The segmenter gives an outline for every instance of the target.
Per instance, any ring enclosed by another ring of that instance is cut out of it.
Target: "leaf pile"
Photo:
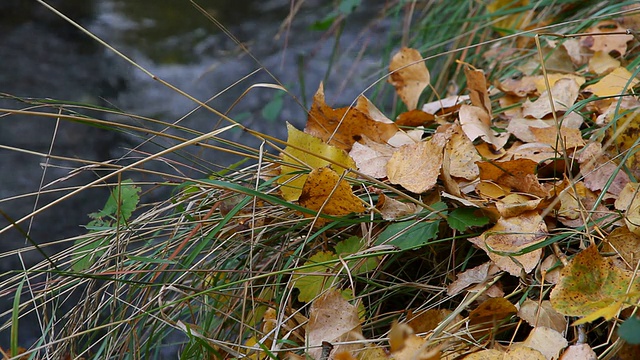
[[[638,82],[630,64],[637,64],[627,51],[638,43],[619,23],[609,20],[597,23],[582,36],[544,39],[543,47],[537,50],[545,57],[532,56],[518,68],[522,71],[490,80],[484,70],[463,63],[467,91],[418,106],[430,83],[430,74],[418,50],[403,47],[391,58],[389,81],[408,110],[392,121],[362,95],[353,107],[334,109],[326,104],[322,83],[315,96],[304,132],[289,127],[288,146],[282,153],[279,182],[282,196],[316,213],[315,227],[328,224],[327,216],[376,219],[368,235],[349,227],[350,239],[336,244],[334,252],[326,247],[308,258],[292,278],[300,303],[311,303],[310,318],[304,332],[310,352],[315,358],[358,359],[559,359],[595,358],[589,343],[577,342],[568,333],[567,325],[627,317],[640,299],[640,281],[637,274],[640,239],[640,217],[638,132],[640,128],[640,102],[633,92]],[[468,293],[475,301],[462,303],[456,311],[442,309],[427,316],[438,320],[425,327],[407,315],[407,321],[391,325],[388,344],[367,344],[361,325],[367,321],[349,301],[359,296],[355,282],[385,266],[383,257],[367,255],[367,250],[426,251],[435,239],[458,236],[466,240],[450,251],[477,249],[474,265],[447,276],[449,300]],[[505,347],[490,342],[505,331],[522,339]],[[471,331],[462,331],[457,325],[465,312]],[[485,60],[493,65],[514,54],[506,53]],[[444,331],[465,333],[459,337],[442,337]],[[490,347],[479,352],[469,343]],[[516,329],[517,318],[528,324]],[[635,324],[632,318],[620,336]],[[519,280],[529,291],[513,285]],[[348,282],[341,281],[340,274],[347,274]],[[332,346],[332,342],[353,344]],[[626,334],[629,342],[638,339]]]

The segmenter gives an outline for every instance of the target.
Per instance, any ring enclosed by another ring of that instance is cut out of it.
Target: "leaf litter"
[[[322,85],[314,99],[305,133],[349,152],[349,160],[339,157],[335,164],[380,181],[385,186],[375,189],[376,206],[367,210],[361,205],[371,196],[351,191],[362,187],[363,179],[337,180],[336,168],[317,166],[308,176],[299,203],[306,207],[334,215],[362,214],[370,211],[382,221],[375,246],[388,245],[402,251],[424,251],[441,233],[444,224],[486,255],[486,262],[458,273],[445,283],[449,297],[467,294],[486,300],[466,305],[468,324],[475,326],[474,342],[493,338],[495,330],[514,322],[515,315],[526,323],[523,341],[480,351],[431,337],[441,333],[441,325],[463,319],[445,309],[433,309],[416,316],[411,309],[405,323],[394,323],[390,328],[388,353],[373,345],[341,353],[337,358],[449,359],[471,350],[463,359],[571,359],[582,354],[590,358],[593,351],[588,344],[572,344],[567,336],[568,325],[615,318],[640,299],[640,282],[634,274],[638,262],[640,227],[640,202],[635,180],[637,142],[632,134],[637,130],[637,100],[627,94],[639,83],[619,60],[628,52],[629,35],[598,35],[620,26],[605,20],[590,29],[593,33],[580,39],[550,41],[542,51],[552,55],[546,60],[570,71],[527,75],[496,80],[493,88],[483,70],[464,64],[468,95],[460,93],[417,107],[431,78],[418,50],[403,47],[391,59],[389,80],[408,110],[391,122],[362,95],[354,108],[332,109],[325,104]],[[303,283],[315,271],[299,270],[294,277],[300,301],[316,304],[334,283],[318,286],[320,278]],[[529,284],[543,275],[546,295],[533,291],[518,302],[504,296],[509,276]],[[601,251],[593,244],[594,234],[582,241],[576,254],[550,245],[576,231],[596,233],[603,238]],[[322,250],[308,260],[328,261],[337,255]],[[581,105],[577,102],[591,96],[610,97]],[[312,178],[326,171],[335,180]],[[334,202],[345,202],[342,210],[334,211]],[[339,188],[339,197],[334,200],[328,194]],[[372,263],[366,271],[373,271],[383,263]],[[352,314],[351,330],[359,327]],[[435,197],[437,203],[417,205]],[[319,272],[337,274],[335,268]],[[405,198],[390,189],[404,191]],[[429,317],[431,325],[419,325]],[[444,350],[443,344],[458,350]],[[436,130],[427,133],[424,125]],[[281,177],[287,173],[283,164]],[[601,253],[614,254],[604,258]]]

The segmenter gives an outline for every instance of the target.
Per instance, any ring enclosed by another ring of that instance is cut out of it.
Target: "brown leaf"
[[[398,127],[390,120],[385,117],[362,95],[354,108],[345,107],[337,109],[332,108],[325,103],[323,84],[321,83],[315,96],[307,121],[305,132],[321,139],[327,143],[348,151],[350,150],[354,142],[358,141],[363,135],[378,143],[384,143],[398,131]]]
[[[437,115],[435,114],[441,115],[450,113],[458,109],[461,104],[466,101],[470,99],[469,95],[453,95],[445,98],[434,101],[423,105],[422,110],[427,113]]]
[[[336,290],[330,290],[312,302],[309,312],[309,320],[306,330],[307,342],[310,348],[308,352],[311,357],[319,359],[322,352],[321,346],[323,341],[332,343],[339,342],[359,340],[363,338],[357,307],[350,304],[345,300],[340,292]],[[335,345],[331,353],[334,354],[342,352],[350,352],[363,348],[362,344],[355,343],[346,345]]]
[[[459,117],[460,123],[464,132],[472,141],[480,137],[486,142],[492,145],[496,149],[501,149],[506,143],[509,137],[509,133],[496,134],[491,127],[491,119],[484,109],[475,106],[462,105],[459,111]]]
[[[542,249],[537,249],[521,255],[510,255],[523,249],[543,241],[547,236],[547,228],[545,223],[541,216],[535,211],[528,211],[516,217],[508,218],[500,218],[492,228],[477,237],[467,239],[486,252],[492,261],[502,270],[506,271],[515,276],[520,276],[522,271],[529,273],[533,270],[540,260],[542,253]],[[508,253],[503,255],[497,253]]]
[[[527,298],[521,305],[518,314],[519,317],[533,327],[544,327],[552,329],[559,333],[564,333],[567,326],[567,321],[565,317],[557,312],[551,305],[550,301],[544,299],[539,306],[538,302],[531,300]]]
[[[452,312],[451,310],[443,309],[431,309],[415,314],[410,310],[407,316],[407,324],[412,328],[415,333],[425,333],[434,330],[439,324],[450,316]],[[454,325],[462,319],[461,315],[457,315],[455,320],[449,322]],[[446,330],[453,333],[459,326],[459,325],[455,328],[450,328]]]
[[[633,40],[633,35],[624,33],[627,31],[620,24],[613,20],[603,20],[594,26],[588,29],[586,33],[593,33],[594,35],[587,36],[582,38],[581,43],[584,46],[595,52],[600,51],[607,53],[614,51],[618,52],[618,54],[624,56],[627,51],[627,42]]]
[[[458,274],[456,280],[448,286],[447,295],[452,296],[456,295],[466,288],[472,285],[484,283],[500,271],[496,265],[490,262],[488,262],[471,269],[470,269]]]
[[[430,75],[420,53],[414,49],[403,47],[399,52],[395,54],[391,60],[389,68],[390,73],[389,81],[396,89],[396,91],[409,110],[413,110],[417,108],[419,98],[424,88],[428,86],[430,82]]]
[[[478,153],[471,140],[463,133],[459,125],[454,125],[453,129],[453,133],[446,147],[446,150],[449,154],[449,158],[450,162],[449,167],[449,174],[454,177],[463,178],[467,180],[475,180],[479,175],[479,170],[476,162],[482,159]]]
[[[480,170],[480,180],[492,180],[498,184],[503,185],[512,189],[543,198],[549,196],[549,191],[539,183],[535,171],[538,163],[528,159],[519,159],[510,161],[494,162],[489,162],[485,161],[476,163]]]
[[[530,130],[534,136],[537,142],[548,144],[559,152],[562,152],[562,146],[560,142],[564,140],[564,146],[567,150],[571,150],[583,147],[585,144],[579,129],[575,129],[564,127],[560,127],[560,134],[558,134],[558,129],[555,127],[548,127],[540,128],[532,127]]]
[[[393,154],[387,165],[387,174],[389,181],[393,184],[398,184],[408,190],[415,193],[423,193],[435,186],[443,160],[443,151],[446,141],[446,135],[437,133],[433,135],[432,139],[415,144],[402,146]]]
[[[553,85],[550,92],[553,99],[554,107],[556,112],[568,110],[575,102],[579,94],[579,86],[574,79],[566,78],[562,78]],[[536,101],[532,102],[528,100],[523,104],[523,115],[535,118],[540,119],[553,112],[549,98],[550,96],[548,91],[544,91]]]
[[[469,326],[472,326],[480,324],[489,324],[493,327],[495,323],[517,313],[517,308],[505,298],[490,298],[482,303],[475,309],[472,310],[469,314]]]
[[[580,164],[581,173],[584,178],[584,185],[589,189],[593,191],[605,190],[609,193],[618,196],[626,184],[630,182],[628,175],[623,171],[617,168],[617,165],[613,162],[603,153],[601,144],[597,142],[590,143],[578,154],[577,159]],[[610,178],[614,177],[613,181],[608,185]]]
[[[619,267],[625,268],[628,270],[635,270],[637,264],[640,260],[640,236],[630,232],[628,228],[623,226],[615,229],[607,236],[602,249],[603,252],[616,252],[620,257],[622,261],[615,261],[616,264],[621,263]]]
[[[467,79],[467,84],[472,105],[482,109],[487,113],[489,119],[492,119],[492,110],[491,103],[487,89],[486,79],[483,71],[479,69],[472,69],[466,66],[464,68],[465,75]],[[490,126],[490,123],[486,124]]]
[[[511,348],[506,352],[493,349],[483,350],[466,356],[463,360],[547,360],[539,351],[523,346],[518,346]]]
[[[503,218],[507,218],[517,216],[527,211],[535,210],[538,206],[541,203],[542,199],[532,199],[527,196],[519,194],[509,194],[502,199],[496,202],[496,207],[498,211]]]
[[[538,351],[544,355],[547,360],[557,359],[563,349],[567,347],[568,343],[566,339],[557,331],[546,327],[539,326],[534,328],[522,344],[517,346],[525,346]]]
[[[383,194],[380,194],[376,207],[380,212],[384,220],[393,220],[409,215],[414,214],[420,211],[420,208],[416,204],[398,201]]]
[[[346,180],[340,180],[340,176],[328,166],[323,168],[315,169],[309,174],[304,184],[299,200],[300,205],[315,211],[320,211],[324,214],[335,216],[347,215],[351,213],[360,213],[365,210],[363,205],[359,198],[354,195],[349,184]],[[322,223],[324,219],[317,219]],[[306,213],[305,216],[311,216]]]
[[[427,126],[435,121],[435,116],[422,110],[416,109],[399,114],[394,123],[398,126],[407,126],[412,127],[423,126]]]
[[[570,187],[563,191],[560,196],[560,207],[557,214],[559,219],[564,225],[575,228],[580,227],[585,225],[584,220],[591,221],[596,221],[606,216],[612,215],[611,211],[597,201],[598,196],[584,186],[584,182],[577,182],[573,187],[567,183],[562,186]],[[594,212],[590,212],[596,204],[598,204]],[[586,213],[583,218],[582,212]]]
[[[624,220],[630,232],[640,236],[640,184],[636,183],[627,183],[620,194],[618,199],[615,202],[615,208],[624,212]]]

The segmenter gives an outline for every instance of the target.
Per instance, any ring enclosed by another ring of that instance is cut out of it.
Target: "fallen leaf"
[[[484,161],[476,163],[480,170],[480,180],[490,180],[515,190],[519,191],[543,198],[549,196],[549,191],[543,186],[539,182],[535,173],[537,167],[537,163],[529,159],[519,159],[510,161],[494,162]]]
[[[618,67],[598,81],[597,83],[588,86],[583,90],[590,92],[599,97],[617,96],[625,93],[638,84],[638,80],[632,78],[632,74],[624,67]]]
[[[491,127],[491,119],[484,109],[474,106],[462,105],[459,111],[459,117],[460,123],[464,132],[470,140],[474,140],[480,137],[486,142],[492,145],[496,149],[501,149],[506,143],[509,137],[509,133],[496,134]]]
[[[329,144],[340,148],[346,151],[350,150],[354,142],[365,136],[378,143],[384,143],[398,131],[398,126],[388,119],[367,99],[363,96],[359,97],[355,107],[346,107],[334,109],[326,104],[323,84],[321,83],[315,95],[304,132],[319,138]]]
[[[607,320],[616,315],[617,311],[636,302],[640,294],[640,282],[637,278],[631,283],[633,273],[616,267],[611,260],[600,255],[595,245],[591,245],[573,257],[568,265],[564,267],[561,273],[560,281],[551,292],[550,299],[552,305],[559,313],[569,316],[586,316],[604,310],[608,310],[601,314]]]
[[[564,225],[575,228],[580,227],[585,225],[584,221],[597,222],[601,219],[616,216],[613,212],[609,210],[600,202],[598,202],[598,196],[594,193],[585,187],[584,182],[576,182],[573,187],[568,184],[563,185],[569,187],[560,194],[560,207],[557,214],[559,219]],[[595,207],[595,211],[591,210]]]
[[[446,146],[446,150],[449,154],[449,175],[459,178],[463,178],[467,180],[475,180],[479,175],[479,169],[475,162],[482,160],[472,142],[462,131],[461,127],[457,125],[454,125],[452,136]]]
[[[436,360],[440,359],[440,351],[436,348],[422,348],[427,339],[415,335],[414,330],[408,325],[395,322],[392,325],[389,335],[390,351],[394,360],[411,360],[415,359],[428,360]]]
[[[540,263],[539,268],[539,273],[544,277],[544,281],[547,283],[555,284],[559,281],[561,268],[557,266],[559,259],[553,254],[548,256]]]
[[[629,111],[625,111],[627,106],[632,106],[639,103],[636,101],[631,101],[627,102],[620,102],[621,112],[619,115],[617,110],[613,110],[613,115],[610,111],[611,118],[601,120],[606,121],[606,141],[612,139],[612,146],[606,149],[606,154],[612,158],[616,158],[620,155],[629,157],[625,163],[627,167],[636,178],[640,178],[640,152],[634,150],[637,146],[638,134],[640,131],[640,108],[636,106]],[[608,109],[611,110],[618,107],[617,103],[613,103]],[[628,150],[633,152],[627,155]]]
[[[640,184],[628,182],[624,187],[614,205],[616,209],[624,212],[624,220],[630,232],[640,236]]]
[[[298,301],[303,302],[310,302],[323,292],[332,286],[332,278],[335,277],[332,265],[321,264],[333,260],[337,258],[335,254],[329,251],[322,251],[313,255],[306,261],[304,265],[308,265],[319,264],[295,271],[292,279],[295,287],[299,290]]]
[[[435,121],[435,116],[422,110],[416,109],[399,114],[394,123],[398,126],[406,126],[410,127],[425,126],[429,125]]]
[[[579,129],[575,129],[564,127],[560,127],[560,131],[558,135],[558,129],[555,127],[536,128],[534,127],[530,129],[537,142],[544,143],[549,145],[561,153],[563,147],[560,142],[564,142],[564,147],[568,150],[572,150],[583,147],[585,144],[582,138],[582,134]]]
[[[431,140],[403,146],[398,149],[387,163],[387,174],[389,181],[393,184],[398,184],[407,190],[416,193],[423,193],[435,186],[443,160],[443,150],[446,143],[446,134],[434,134]]]
[[[382,144],[371,141],[366,138],[364,145],[356,141],[348,155],[355,161],[358,171],[368,176],[379,179],[387,177],[386,166],[395,149],[387,144]]]
[[[452,310],[442,309],[430,309],[425,311],[415,314],[410,310],[407,316],[407,324],[412,328],[415,333],[426,333],[435,329],[438,325],[452,314]],[[455,326],[455,325],[463,320],[461,316],[458,314],[453,321],[449,322],[454,326],[445,330],[451,332],[455,332],[460,325]]]
[[[515,95],[520,98],[535,93],[537,90],[535,79],[537,78],[534,76],[523,76],[521,73],[514,76],[506,79],[497,83],[496,86],[505,93]]]
[[[564,351],[559,360],[597,360],[597,354],[593,350],[588,344],[577,344],[570,346]]]
[[[534,250],[521,255],[511,255],[508,253],[515,253],[545,240],[547,236],[547,228],[545,223],[541,216],[535,211],[528,211],[516,217],[508,218],[501,218],[497,221],[496,225],[479,236],[467,239],[486,252],[489,257],[500,269],[508,272],[514,276],[520,276],[522,271],[529,273],[533,270],[540,260],[542,253],[542,249]]]
[[[619,55],[624,56],[627,51],[627,42],[633,40],[633,35],[629,34],[626,34],[626,29],[622,27],[619,23],[613,20],[603,20],[594,26],[588,29],[586,33],[594,34],[581,38],[581,44],[594,52],[601,51],[607,54],[615,50]]]
[[[541,94],[548,90],[547,86],[547,82],[549,83],[549,87],[553,88],[558,81],[562,79],[574,79],[580,88],[587,80],[582,76],[572,74],[562,73],[551,73],[546,75],[546,79],[544,75],[533,76],[533,81],[537,91]]]
[[[536,301],[531,300],[527,298],[521,305],[518,311],[518,316],[534,328],[541,327],[552,329],[558,333],[561,334],[566,331],[567,323],[566,317],[556,311],[548,300],[543,300],[540,304]],[[534,348],[536,347],[530,346],[530,347]]]
[[[496,332],[498,325],[506,319],[517,313],[517,310],[515,306],[505,298],[489,298],[481,303],[478,307],[470,311],[468,316],[469,320],[468,326],[475,339],[485,339]]]
[[[618,168],[616,164],[603,154],[601,144],[597,142],[590,143],[578,154],[577,159],[580,165],[581,174],[584,178],[584,185],[589,189],[593,191],[605,190],[614,195],[619,196],[626,184],[630,182],[629,176],[625,172]]]
[[[414,49],[403,47],[395,54],[391,60],[389,68],[390,73],[389,82],[395,87],[396,91],[409,110],[416,109],[419,98],[424,88],[428,86],[430,82],[430,75],[420,53]]]
[[[562,46],[566,49],[567,53],[574,65],[581,66],[585,64],[590,54],[588,52],[580,43],[579,39],[572,38],[574,39],[566,39],[562,42]]]
[[[567,111],[575,102],[579,94],[579,86],[574,79],[566,78],[562,78],[555,83],[551,88],[551,91],[544,91],[536,101],[532,102],[528,100],[523,104],[523,115],[535,118],[540,119],[552,113],[552,109],[549,97],[552,96],[554,107],[556,112]]]
[[[511,160],[524,159],[528,159],[533,161],[537,163],[543,163],[551,159],[557,158],[558,154],[550,145],[541,143],[534,142],[519,145],[515,143],[507,152],[508,156],[510,156]]]
[[[345,151],[336,147],[324,143],[321,139],[305,133],[296,129],[292,125],[287,123],[288,135],[288,145],[284,150],[282,155],[283,165],[281,167],[281,176],[277,182],[282,185],[280,189],[285,200],[292,201],[297,200],[302,192],[302,187],[306,179],[306,175],[299,174],[300,169],[296,167],[283,164],[293,164],[305,165],[315,169],[329,165],[336,171],[341,172],[349,168],[356,168],[356,164]],[[320,156],[331,160],[331,162],[317,157]]]
[[[601,51],[597,51],[590,60],[588,65],[589,71],[600,75],[611,72],[615,69],[620,67],[621,63],[617,60],[612,57],[607,53]]]
[[[502,15],[494,22],[492,22],[492,26],[496,28],[497,31],[503,35],[509,34],[518,29],[524,29],[530,22],[532,18],[532,11],[529,10],[522,13],[520,12],[515,12],[508,15]],[[491,14],[495,13],[499,11],[503,12],[508,10],[526,6],[529,4],[529,0],[493,0],[486,5],[487,11]],[[506,32],[503,30],[510,30]]]
[[[456,295],[466,288],[472,285],[484,283],[500,271],[498,267],[493,262],[488,262],[458,274],[456,280],[447,287],[447,295],[452,296]]]
[[[335,216],[347,215],[351,213],[360,213],[365,210],[364,206],[359,198],[354,195],[348,182],[343,179],[341,180],[339,175],[329,167],[323,167],[318,169],[314,169],[308,176],[305,182],[300,196],[298,201],[300,205],[314,211],[319,211],[324,214]],[[306,213],[305,216],[313,216]],[[317,219],[319,221],[325,219]]]
[[[383,194],[380,194],[376,207],[380,212],[384,220],[393,220],[409,215],[415,214],[421,210],[417,205],[413,203],[403,202],[398,201]]]
[[[538,206],[541,203],[542,199],[532,199],[527,196],[519,194],[509,194],[500,200],[496,202],[496,207],[502,218],[507,218],[512,217],[520,215],[526,211],[535,210]]]
[[[602,250],[604,252],[616,252],[622,260],[618,262],[614,258],[614,263],[620,267],[629,270],[635,270],[637,265],[640,260],[640,236],[629,231],[628,227],[623,226],[613,230],[606,238]]]
[[[434,101],[423,105],[422,110],[423,111],[430,114],[443,114],[452,112],[458,109],[459,105],[470,99],[469,95],[453,95],[445,98]]]
[[[498,350],[492,349],[484,350],[468,355],[462,359],[467,360],[547,360],[539,351],[522,346],[518,346],[509,349],[506,353]]]
[[[467,81],[467,85],[472,105],[482,109],[488,114],[488,118],[492,119],[492,112],[491,101],[487,89],[487,84],[484,71],[477,69],[472,69],[465,65],[464,71]],[[490,126],[490,123],[486,124]]]
[[[307,343],[309,347],[308,353],[312,358],[319,359],[322,352],[321,344],[325,341],[332,343],[359,340],[363,338],[357,307],[350,304],[345,300],[340,292],[336,290],[330,290],[322,295],[312,303],[309,312],[309,321],[306,329]],[[350,344],[338,344],[333,346],[332,354],[343,352],[351,352],[363,348],[363,343],[354,343]]]
[[[524,342],[517,346],[523,346],[537,350],[548,360],[558,359],[559,356],[562,350],[568,346],[567,340],[563,337],[561,333],[553,329],[541,326],[539,326],[534,328]]]

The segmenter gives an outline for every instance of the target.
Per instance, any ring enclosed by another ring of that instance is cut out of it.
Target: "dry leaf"
[[[416,359],[425,360],[436,360],[440,358],[440,351],[437,349],[421,349],[427,339],[415,335],[414,330],[408,325],[394,322],[389,333],[390,352],[395,360],[412,360]]]
[[[414,315],[411,309],[407,315],[407,324],[412,328],[415,333],[426,333],[435,329],[439,324],[450,316],[452,312],[451,310],[443,309],[430,309]],[[453,321],[449,322],[454,325],[462,320],[462,316],[458,314]],[[459,324],[456,328],[449,327],[446,331],[455,332],[460,326]]]
[[[615,208],[624,212],[624,220],[630,232],[640,236],[640,184],[636,183],[627,183],[621,192],[618,199],[615,202]]]
[[[447,295],[452,296],[456,295],[466,288],[472,285],[484,283],[500,271],[494,263],[488,262],[471,269],[470,269],[458,274],[456,280],[448,286]]]
[[[501,216],[501,217],[505,218],[517,216],[527,211],[534,210],[538,207],[542,200],[543,199],[532,199],[527,196],[519,194],[509,194],[502,199],[496,202],[496,207]]]
[[[568,110],[575,102],[579,93],[579,86],[574,79],[566,78],[562,78],[555,83],[552,87],[550,93],[553,99],[554,107],[556,112]],[[535,118],[540,119],[553,112],[552,110],[548,91],[544,91],[536,101],[532,102],[528,100],[523,104],[523,115]]]
[[[624,56],[627,51],[627,42],[633,40],[633,35],[625,33],[626,29],[621,26],[615,20],[604,20],[587,30],[587,33],[591,33],[595,34],[581,38],[581,44],[594,52],[601,51],[607,54],[615,50],[620,55]]]
[[[502,270],[506,271],[515,276],[520,276],[522,271],[529,273],[533,270],[540,260],[542,253],[541,249],[534,250],[521,255],[510,255],[510,253],[515,253],[523,249],[543,241],[547,236],[547,228],[545,223],[541,216],[535,211],[530,211],[522,214],[516,217],[508,218],[500,218],[494,227],[486,231],[480,236],[467,239],[486,252],[492,261]],[[497,253],[507,253],[502,255]]]
[[[398,126],[406,126],[410,127],[425,126],[429,125],[435,121],[435,116],[422,110],[416,109],[399,114],[394,123]]]
[[[555,284],[559,281],[560,275],[560,268],[555,266],[559,263],[559,259],[553,254],[548,256],[543,260],[539,266],[539,273],[544,277],[544,281],[548,283]]]
[[[566,184],[562,185],[570,187],[561,193],[560,198],[560,207],[557,214],[559,219],[564,225],[575,228],[580,227],[585,225],[582,212],[585,212],[585,217],[587,221],[592,221],[596,222],[600,219],[614,214],[601,203],[597,201],[598,196],[588,189],[586,187],[583,182],[578,182],[573,186]],[[597,204],[596,210],[592,212],[593,207]]]
[[[558,359],[560,353],[568,344],[567,340],[556,330],[541,326],[538,326],[533,329],[525,341],[519,346],[523,346],[537,350],[544,355],[547,360]]]
[[[462,105],[459,111],[459,117],[460,123],[464,132],[472,141],[480,137],[486,142],[492,145],[496,149],[500,149],[508,142],[509,133],[496,134],[491,127],[491,120],[486,111],[476,106]]]
[[[430,77],[429,72],[424,62],[420,53],[414,49],[403,47],[399,52],[395,54],[391,60],[389,68],[390,74],[389,82],[396,88],[396,91],[409,110],[416,109],[419,98],[424,88],[428,86],[430,82]]]
[[[626,184],[630,182],[628,175],[623,171],[617,168],[616,164],[609,160],[607,156],[603,155],[601,144],[597,142],[590,143],[578,154],[577,159],[580,164],[581,173],[584,178],[584,183],[587,188],[593,191],[605,190],[609,193],[618,196]],[[610,178],[614,177],[613,181],[608,185]]]
[[[587,80],[582,76],[572,74],[562,73],[550,73],[552,74],[547,74],[547,78],[543,75],[534,76],[533,81],[535,85],[537,91],[541,94],[548,90],[547,86],[547,82],[549,83],[549,87],[553,88],[553,87],[559,80],[564,79],[574,79],[580,88]]]
[[[306,330],[307,343],[309,347],[308,353],[312,358],[319,359],[322,352],[321,344],[324,340],[331,343],[338,342],[359,340],[363,338],[357,307],[350,304],[345,300],[340,292],[336,290],[329,290],[312,303],[309,312],[310,315]],[[331,353],[334,354],[341,352],[350,352],[363,348],[362,344],[355,343],[346,345],[335,345]]]
[[[539,183],[535,174],[537,163],[529,159],[518,159],[509,161],[495,162],[489,162],[485,161],[476,163],[480,167],[480,180],[490,180],[515,190],[519,191],[543,198],[549,196],[549,191]]]
[[[570,346],[564,351],[559,360],[597,360],[597,356],[591,347],[587,344],[577,344]]]
[[[420,208],[416,204],[412,203],[401,202],[387,196],[380,193],[376,207],[380,212],[384,220],[394,220],[405,216],[414,214],[420,211]]]
[[[365,144],[362,144],[358,142],[354,143],[349,155],[356,163],[358,171],[368,176],[379,179],[387,177],[386,166],[395,149],[387,144],[381,144],[368,140],[368,138],[363,137]]]
[[[518,75],[504,80],[495,84],[498,88],[508,94],[516,95],[518,97],[524,97],[531,94],[535,93],[537,89],[535,79],[537,78],[534,76],[522,76],[522,74],[518,74]]]
[[[287,123],[288,135],[288,145],[284,150],[282,157],[284,163],[281,167],[281,172],[282,176],[278,179],[278,183],[282,185],[280,189],[285,200],[292,201],[298,200],[302,191],[302,187],[306,179],[306,175],[295,174],[295,172],[299,172],[301,168],[285,165],[286,163],[305,165],[315,169],[329,165],[336,171],[343,172],[345,169],[357,167],[355,163],[344,150],[338,148],[327,144],[318,138],[295,129],[291,124]],[[320,156],[331,160],[331,162],[317,157]]]
[[[616,96],[628,92],[630,89],[638,84],[638,80],[632,78],[632,74],[624,67],[618,67],[598,81],[597,83],[587,86],[584,90],[592,93],[597,96],[601,97]]]
[[[463,360],[547,360],[539,351],[522,346],[511,347],[507,352],[504,352],[493,349],[483,350],[466,356]]]
[[[402,146],[393,154],[387,165],[387,174],[389,181],[393,184],[399,184],[407,190],[416,193],[423,193],[435,186],[443,160],[443,151],[446,141],[447,135],[438,133],[433,135],[432,139],[415,144]]]
[[[472,105],[482,109],[488,114],[488,118],[492,119],[492,110],[491,103],[487,89],[486,79],[483,71],[479,69],[472,69],[465,66],[464,69],[465,75],[467,79],[467,85]],[[490,126],[490,123],[486,124]]]
[[[479,175],[479,170],[476,162],[482,159],[478,153],[471,140],[463,133],[459,125],[454,125],[453,133],[446,147],[446,151],[449,155],[449,174],[454,177],[463,178],[467,180],[475,180]]]
[[[431,102],[423,105],[422,110],[423,111],[430,114],[443,114],[452,112],[458,109],[458,105],[470,99],[469,95],[454,95],[448,97]]]
[[[304,132],[322,139],[327,143],[345,150],[349,151],[354,143],[364,136],[378,143],[384,143],[398,131],[398,126],[388,119],[363,96],[358,98],[357,105],[353,108],[345,107],[337,109],[333,109],[325,103],[323,84],[321,83],[315,95]]]
[[[621,261],[615,261],[619,259],[613,259],[615,264],[628,270],[635,270],[637,264],[640,260],[640,236],[630,232],[628,228],[623,226],[615,229],[606,237],[602,251],[605,252],[615,252],[620,256]]]
[[[322,168],[315,169],[309,174],[304,184],[299,200],[300,205],[314,211],[320,211],[324,214],[335,216],[340,216],[347,215],[351,213],[362,213],[365,209],[359,198],[354,195],[349,184],[346,180],[340,180],[340,175],[327,166]],[[322,224],[324,219],[317,219]],[[306,213],[305,216],[313,216]]]
[[[561,45],[566,49],[567,53],[574,65],[581,66],[585,64],[588,57],[588,51],[581,45],[578,39],[572,38],[574,39],[566,39]]]
[[[617,60],[612,57],[607,53],[601,51],[597,51],[589,61],[589,71],[601,75],[607,73],[614,70],[614,69],[619,68],[621,64],[619,60]]]
[[[532,127],[530,130],[534,136],[537,142],[548,144],[559,152],[562,152],[562,146],[559,141],[564,141],[564,147],[568,150],[570,150],[583,147],[585,143],[582,137],[580,130],[566,127],[560,127],[560,134],[558,134],[558,129],[555,127],[548,127],[540,128]]]
[[[534,142],[520,145],[519,144],[515,144],[509,149],[507,153],[511,158],[511,160],[523,159],[528,159],[533,161],[537,163],[542,163],[550,159],[557,158],[558,154],[551,146],[547,144],[539,143]]]
[[[543,327],[552,329],[561,334],[566,331],[567,321],[564,315],[558,313],[552,306],[549,300],[543,300],[539,306],[538,302],[531,300],[527,298],[521,305],[518,314],[519,317],[533,327]]]

